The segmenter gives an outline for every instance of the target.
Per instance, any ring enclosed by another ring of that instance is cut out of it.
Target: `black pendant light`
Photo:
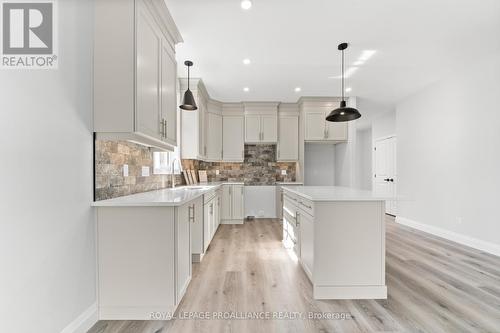
[[[188,60],[183,63],[187,66],[188,72],[188,87],[184,94],[182,105],[178,106],[184,110],[193,111],[198,109],[193,95],[190,89],[190,67],[193,66],[193,62]]]
[[[361,117],[361,115],[357,109],[346,106],[346,102],[344,98],[344,50],[348,47],[348,43],[342,43],[338,45],[338,50],[342,51],[342,100],[340,103],[340,107],[331,111],[329,115],[326,118],[327,121],[334,122],[342,122],[351,121],[357,119]]]

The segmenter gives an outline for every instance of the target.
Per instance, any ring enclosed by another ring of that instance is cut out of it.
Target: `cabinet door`
[[[206,128],[206,123],[207,119],[206,110],[206,103],[199,93],[197,102],[198,110],[195,111],[198,112],[198,119],[199,123],[198,132],[198,156],[203,159],[206,157],[207,150],[205,134],[207,133]]]
[[[151,137],[161,140],[161,130],[160,119],[161,115],[159,90],[160,86],[160,36],[153,19],[147,10],[142,6],[138,6],[137,28],[136,31],[137,64],[136,83],[136,92],[137,96],[136,103],[136,131]]]
[[[222,188],[221,212],[221,219],[226,220],[232,219],[232,185],[223,185]]]
[[[325,113],[322,111],[310,111],[305,113],[305,141],[312,141],[325,140]]]
[[[244,219],[244,186],[242,185],[233,185],[232,194],[232,219]]]
[[[262,115],[261,118],[261,127],[262,137],[261,141],[263,142],[270,143],[276,143],[278,138],[277,130],[278,130],[277,116],[269,115]]]
[[[207,141],[207,159],[211,161],[221,161],[222,143],[222,119],[220,115],[215,114],[211,113],[207,113]]]
[[[298,116],[281,116],[279,119],[279,127],[278,154],[278,161],[294,161],[298,160],[298,125],[299,123]]]
[[[214,231],[214,235],[217,230],[220,224],[221,214],[221,200],[220,193],[218,193],[216,199],[216,212],[215,216],[216,226]]]
[[[258,115],[246,115],[245,118],[245,143],[256,143],[261,141],[261,117]]]
[[[212,204],[208,203],[203,206],[204,215],[203,213],[203,240],[204,238],[203,245],[204,251],[205,253],[209,245],[211,238],[211,226],[212,222],[211,205]]]
[[[210,208],[211,219],[210,232],[210,239],[211,241],[215,233],[217,225],[216,218],[216,210],[217,200],[218,199],[214,198],[211,203]]]
[[[348,123],[346,122],[326,122],[326,132],[327,140],[338,141],[347,141],[348,129]],[[326,116],[328,114],[325,114],[325,118]]]
[[[162,118],[166,123],[164,134],[164,141],[175,146],[177,145],[177,98],[176,89],[177,67],[173,49],[171,47],[165,39],[163,38],[161,50],[161,112]]]
[[[191,278],[191,264],[192,260],[191,256],[190,229],[193,218],[195,204],[190,203],[177,208],[176,231],[176,266],[176,303],[179,303],[186,290]]]
[[[299,233],[298,237],[299,239],[300,249],[299,253],[301,262],[308,276],[312,279],[314,255],[313,249],[314,239],[313,218],[305,213],[299,212],[298,216],[299,228]]]
[[[223,116],[223,161],[243,162],[244,158],[244,116]]]

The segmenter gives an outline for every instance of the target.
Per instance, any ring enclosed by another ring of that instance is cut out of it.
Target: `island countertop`
[[[310,200],[313,201],[378,201],[393,200],[394,198],[385,197],[377,195],[372,191],[362,190],[348,187],[330,186],[289,186],[287,187],[283,187],[283,190]]]

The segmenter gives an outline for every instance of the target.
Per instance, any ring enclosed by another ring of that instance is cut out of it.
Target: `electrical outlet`
[[[287,176],[287,170],[281,170],[281,175],[285,176],[286,174]]]
[[[147,166],[143,166],[141,170],[142,171],[141,174],[143,177],[147,177],[150,176],[150,168]]]
[[[124,164],[123,167],[123,175],[124,177],[128,177],[129,175],[129,169],[127,164]]]
[[[215,172],[216,175],[219,175],[220,173],[218,169],[216,169]]]

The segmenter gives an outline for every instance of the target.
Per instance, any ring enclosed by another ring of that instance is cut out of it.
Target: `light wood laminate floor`
[[[281,224],[276,220],[263,219],[247,222],[243,225],[221,225],[202,263],[194,265],[192,281],[177,313],[200,312],[282,312],[283,316],[289,312],[298,312],[302,315],[348,313],[351,319],[340,320],[335,319],[215,320],[199,320],[177,319],[169,321],[100,321],[88,332],[93,333],[240,332],[466,332],[500,332],[500,258],[396,224],[388,217],[387,226],[387,242],[386,278],[389,296],[387,300],[329,301],[317,301],[312,298],[312,286],[299,265],[281,246]]]

